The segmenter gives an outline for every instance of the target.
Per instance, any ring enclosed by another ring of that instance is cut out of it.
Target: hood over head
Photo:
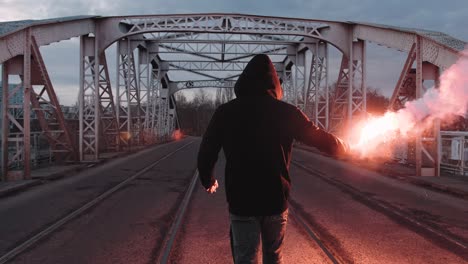
[[[279,79],[273,64],[268,56],[264,54],[260,54],[254,56],[247,65],[235,84],[234,89],[237,98],[249,96],[269,95],[279,100],[282,98],[283,94]]]

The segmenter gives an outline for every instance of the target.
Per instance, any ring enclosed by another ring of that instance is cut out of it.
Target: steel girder
[[[306,95],[307,100],[305,101],[308,105],[305,106],[306,111],[316,124],[316,125],[325,130],[328,130],[329,122],[328,115],[329,117],[329,103],[328,76],[328,45],[322,42],[318,42],[314,45],[311,45],[309,48],[312,54],[308,85]]]
[[[95,28],[96,20],[92,17],[85,17],[87,18],[65,21],[59,21],[48,23],[38,23],[29,27],[16,31],[14,31],[9,34],[0,37],[0,63],[2,63],[24,53],[23,44],[27,39],[29,34],[30,35],[34,36],[38,46],[48,45],[48,44],[95,32]]]
[[[129,25],[128,33],[153,32],[157,31],[176,32],[218,32],[222,33],[231,32],[243,32],[251,30],[256,33],[284,35],[301,35],[305,34],[315,37],[322,38],[321,30],[329,27],[325,22],[301,21],[302,22],[283,19],[253,16],[229,15],[222,15],[211,14],[207,15],[189,16],[191,15],[162,16],[130,17],[123,19],[121,23]]]
[[[140,97],[141,107],[144,111],[144,119],[142,120],[143,128],[146,130],[149,126],[150,103],[151,93],[151,70],[152,72],[151,60],[149,51],[145,48],[139,47],[138,50],[138,62],[137,66],[138,78],[137,80],[140,93]]]
[[[30,116],[25,116],[24,111],[22,116],[14,116],[12,112],[14,112],[18,109],[25,109],[25,104],[28,109],[30,108],[29,101],[25,94],[26,92],[24,88],[26,80],[24,73],[28,71],[25,65],[26,58],[16,57],[7,61],[2,64],[2,87],[3,91],[2,98],[2,179],[6,180],[26,178],[30,178],[30,155],[26,155],[31,146],[26,143],[26,138],[30,136]],[[9,80],[11,75],[15,75],[19,76],[23,75],[22,82],[16,85],[12,91],[9,90]],[[10,99],[19,93],[23,93],[23,102],[10,103]],[[9,168],[14,165],[18,167],[23,166],[23,171],[11,171]]]
[[[366,97],[367,93],[366,80],[366,42],[362,40],[358,40],[357,42],[353,42],[351,56],[352,60],[349,60],[350,65],[349,66],[352,70],[352,75],[351,82],[348,88],[348,120],[351,121],[355,117],[366,117]]]
[[[33,36],[31,40],[32,61],[33,73],[32,84],[38,86],[42,86],[39,92],[36,93],[34,86],[31,87],[31,102],[34,111],[40,124],[41,128],[49,142],[51,152],[54,156],[56,160],[74,160],[77,156],[77,150],[67,125],[59,102],[55,92],[37,43]]]
[[[114,98],[110,82],[110,78],[107,64],[106,53],[101,53],[99,61],[99,71],[98,75],[99,81],[97,99],[99,102],[100,119],[102,128],[99,134],[104,140],[105,145],[104,147],[104,151],[119,151],[120,145],[119,128],[118,120],[116,116],[116,107],[114,102]],[[94,68],[90,68],[93,70],[93,76],[97,76],[94,73]]]
[[[341,133],[343,129],[343,125],[349,126],[351,122],[355,120],[355,118],[362,118],[366,116],[366,76],[365,63],[366,53],[365,42],[361,40],[355,41],[350,41],[350,49],[351,59],[344,56],[342,58],[338,80],[332,95],[331,109],[329,118],[330,126],[330,131],[337,133]]]
[[[422,97],[426,89],[424,85],[424,81],[434,81],[437,88],[439,82],[440,68],[432,63],[422,61],[422,47],[420,38],[416,38],[416,41],[412,45],[390,101],[389,108],[392,111],[397,111],[405,107],[405,103]],[[440,141],[440,120],[435,120],[432,128],[424,131],[422,135],[417,135],[416,138],[404,142],[400,142],[395,154],[405,161],[414,162],[416,166],[416,175],[436,176],[440,176],[440,151],[439,147]],[[416,68],[412,67],[416,61]]]
[[[129,148],[133,145],[139,145],[141,140],[141,129],[143,126],[142,120],[145,116],[145,112],[141,105],[138,76],[134,55],[135,45],[134,47],[128,38],[124,40],[120,40],[117,44],[117,118],[119,121],[119,128],[121,135],[121,141],[123,142],[124,146]]]
[[[193,80],[182,81],[170,82],[170,84],[171,94],[175,94],[177,92],[181,90],[187,89],[202,88],[233,88],[236,81],[235,80],[215,79],[213,80],[197,80],[191,81]]]
[[[175,99],[173,95],[169,97],[168,114],[168,120],[166,125],[168,130],[167,131],[167,137],[172,137],[173,133],[175,130],[176,125],[177,121],[177,115]]]
[[[339,131],[341,125],[346,119],[346,115],[348,99],[348,91],[350,75],[349,67],[348,58],[343,56],[341,62],[340,70],[337,81],[331,96],[332,102],[330,102],[331,106],[330,116],[329,120],[330,124],[330,131],[335,132]]]
[[[36,41],[29,29],[27,39],[24,43],[24,55],[13,58],[3,64],[3,73],[2,80],[3,86],[2,109],[2,170],[3,180],[12,179],[27,179],[31,177],[31,119],[33,110],[49,143],[51,151],[57,160],[73,159],[77,153],[58,101]],[[9,89],[9,75],[18,75],[21,81],[11,92]],[[13,97],[22,92],[22,102],[10,102]],[[11,165],[22,168],[22,171],[9,171]],[[40,87],[39,91],[34,90]]]
[[[158,101],[158,108],[157,115],[158,113],[157,132],[157,137],[161,139],[167,138],[170,134],[170,110],[169,112],[170,106],[170,102],[171,98],[169,90],[167,78],[164,75],[162,85],[159,96]]]
[[[165,32],[154,32],[144,33],[144,40],[148,40],[167,43],[216,43],[247,44],[283,44],[300,43],[303,38],[303,35],[289,35],[255,34],[238,34],[225,34],[229,32],[220,33],[198,32],[191,32],[186,32],[179,33]]]
[[[426,34],[421,33],[418,29],[413,29],[410,31],[403,29],[384,27],[377,25],[358,24],[354,26],[353,34],[355,38],[366,40],[395,49],[407,52],[411,50],[412,46],[418,38],[421,43],[422,60],[429,62],[443,69],[446,69],[456,62],[461,55],[460,51],[464,49],[458,50],[454,49],[451,45],[445,45],[430,38],[440,32],[432,32],[426,31]],[[459,40],[451,38],[446,35],[444,36],[438,36],[442,39],[446,39],[450,42],[460,42],[462,47],[464,43]]]
[[[162,79],[164,78],[167,71],[161,67],[160,61],[158,57],[158,51],[157,47],[151,43],[146,43],[145,47],[140,46],[138,49],[139,54],[138,65],[139,65],[138,70],[139,73],[138,78],[138,85],[140,92],[141,107],[144,111],[144,118],[142,122],[143,143],[145,144],[158,142],[158,131],[159,117],[162,83]]]
[[[333,21],[302,19],[295,19],[276,17],[267,17],[237,14],[189,14],[185,15],[158,15],[142,16],[108,17],[97,20],[98,25],[96,34],[103,36],[103,40],[100,44],[99,50],[103,50],[111,44],[121,38],[132,35],[145,34],[149,39],[166,40],[178,39],[184,37],[188,38],[206,33],[213,34],[236,35],[242,34],[247,35],[253,35],[253,41],[267,40],[266,36],[270,36],[270,41],[275,41],[296,42],[302,37],[309,37],[323,40],[332,44],[342,51],[347,55],[347,44],[346,40],[351,33],[348,24]],[[119,23],[119,27],[114,26]],[[231,37],[224,36],[226,39]]]
[[[307,116],[320,127],[326,130],[328,129],[328,61],[327,43],[317,41],[313,44],[308,44],[290,48],[290,54],[294,48],[295,56],[287,56],[282,65],[283,70],[280,76],[284,94],[284,100],[295,105],[305,112]]]
[[[106,57],[105,53],[98,54],[96,47],[96,37],[81,36],[80,43],[80,77],[79,110],[79,159],[82,161],[96,161],[102,151],[118,151],[120,146],[118,123],[116,116],[116,108],[112,91]]]
[[[405,103],[416,99],[416,69],[413,68],[413,65],[416,59],[416,43],[414,43],[408,55],[404,65],[398,81],[395,88],[388,107],[390,111],[397,111],[404,108]],[[395,149],[394,156],[399,159],[403,160],[405,163],[409,161],[415,162],[416,157],[414,149],[414,145],[407,141],[405,142],[400,142]]]
[[[284,65],[284,70],[280,76],[282,82],[283,94],[284,101],[294,104],[295,102],[295,96],[292,71],[292,66],[293,66],[292,62],[285,62]]]
[[[31,29],[32,33],[36,38],[39,46],[91,33],[98,35],[104,40],[100,42],[99,48],[101,52],[112,43],[125,36],[132,25],[123,23],[117,26],[121,22],[126,20],[136,22],[155,21],[156,25],[150,23],[150,26],[143,27],[136,25],[135,29],[146,29],[158,39],[177,39],[181,36],[189,36],[207,32],[216,33],[264,35],[279,36],[289,42],[297,40],[289,37],[293,35],[302,36],[311,36],[318,35],[314,32],[306,29],[317,27],[313,25],[325,25],[329,27],[321,29],[324,40],[337,47],[347,55],[347,43],[348,35],[353,34],[354,39],[363,39],[384,45],[398,50],[409,51],[416,36],[422,37],[423,60],[443,68],[447,68],[457,60],[466,43],[439,32],[357,22],[347,22],[275,17],[271,17],[236,14],[196,14],[174,15],[163,15],[130,16],[124,17],[101,17],[83,16],[70,19],[65,18],[32,21],[14,29],[4,31],[0,38],[0,63],[19,55],[23,54],[22,44],[25,40],[25,31]],[[9,27],[8,22],[1,26]]]
[[[167,70],[165,64],[159,60],[156,46],[147,45],[147,50],[141,49],[142,54],[140,62],[140,74],[138,75],[140,84],[149,81],[149,86],[142,89],[147,89],[146,100],[142,103],[145,107],[145,121],[143,124],[142,131],[144,131],[144,135],[145,143],[153,143],[158,141],[165,140],[172,135],[172,127],[174,127],[173,123],[176,119],[175,110],[171,110],[171,100],[173,100],[169,85],[170,82],[167,76]],[[145,78],[147,73],[149,73],[149,80]],[[172,103],[172,108],[174,108],[176,104]],[[142,68],[146,69],[144,74],[142,70]]]
[[[183,61],[165,61],[169,67],[168,70],[173,71],[183,70],[184,71],[188,71],[205,72],[203,71],[212,72],[222,71],[233,72],[242,72],[249,61],[237,61],[223,62],[207,61],[203,61],[185,60]],[[277,71],[278,72],[282,71],[282,63],[273,63]]]
[[[389,107],[390,110],[396,111],[404,107],[405,103],[412,100],[416,98],[415,90],[416,86],[416,76],[415,71],[412,67],[416,59],[416,44],[415,42],[409,52],[403,68],[398,81],[395,88],[392,96],[390,100]]]
[[[440,120],[436,119],[431,128],[416,136],[415,154],[416,176],[440,176]],[[415,43],[416,63],[416,100],[422,97],[427,88],[424,85],[424,81],[430,80],[434,81],[436,87],[439,87],[440,68],[437,66],[428,62],[423,62],[423,43],[422,38],[418,36]]]
[[[99,111],[98,86],[99,88],[99,75],[100,71],[99,66],[99,56],[96,47],[96,41],[94,37],[81,36],[80,41],[80,91],[78,101],[79,99],[79,151],[80,161],[94,161],[99,159],[99,136],[101,111]]]
[[[157,42],[160,48],[159,53],[163,54],[166,53],[183,53],[201,56],[210,55],[248,55],[252,56],[255,54],[268,53],[272,55],[295,55],[293,54],[288,54],[287,46],[291,45],[291,43],[286,44],[264,43],[238,43],[224,42],[224,49],[222,43],[217,42],[213,43],[209,42],[192,43],[188,42]],[[220,61],[236,60],[236,57],[226,58],[225,59],[210,57],[211,58]]]
[[[307,76],[306,71],[307,70],[306,63],[306,50],[302,50],[300,51],[296,49],[296,54],[294,58],[295,59],[294,64],[294,83],[295,101],[295,105],[305,112],[306,110],[305,108],[307,103],[306,86],[306,80]]]
[[[151,73],[151,89],[149,107],[150,111],[149,115],[150,121],[148,128],[151,132],[151,138],[154,142],[161,138],[162,133],[160,133],[162,120],[161,107],[163,106],[162,101],[163,89],[168,90],[168,88],[163,86],[163,82],[165,73],[157,63],[158,62],[154,62],[157,67],[153,67]]]

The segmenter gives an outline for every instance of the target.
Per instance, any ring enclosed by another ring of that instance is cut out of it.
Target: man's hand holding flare
[[[215,193],[219,185],[218,184],[217,180],[215,180],[215,181],[211,187],[206,189],[206,193],[207,191],[210,195],[211,194]]]

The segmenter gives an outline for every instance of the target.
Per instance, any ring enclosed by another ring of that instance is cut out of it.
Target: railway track
[[[326,255],[330,263],[337,264],[347,263],[338,251],[338,250],[329,244],[327,244],[324,240],[314,228],[310,226],[304,218],[300,214],[295,211],[294,206],[290,205],[289,210],[289,217],[293,218],[294,221],[298,224],[301,229],[305,231],[308,236],[309,236]]]
[[[189,186],[187,189],[183,199],[180,204],[169,230],[166,234],[156,263],[163,264],[171,263],[171,254],[176,245],[175,246],[175,241],[184,221],[187,210],[193,197],[194,191],[198,177],[198,170],[193,176]],[[327,258],[327,262],[335,264],[348,263],[347,258],[342,256],[341,251],[343,250],[334,248],[332,244],[326,242],[320,235],[315,228],[308,224],[302,215],[298,212],[296,212],[295,206],[291,204],[289,211],[289,216],[293,221],[290,223],[297,225],[299,229],[303,230],[306,235],[321,249]]]
[[[158,259],[157,263],[161,264],[165,264],[169,263],[171,254],[179,230],[182,224],[194,190],[198,177],[198,170],[194,175],[183,199],[175,216],[171,226],[164,240],[161,252]],[[347,263],[338,254],[336,250],[330,248],[330,246],[325,244],[317,233],[312,227],[308,225],[304,219],[294,209],[290,207],[289,212],[289,217],[292,217],[299,226],[300,229],[304,230],[311,240],[315,242],[320,249],[325,253],[330,263],[336,264]]]
[[[81,214],[85,212],[111,196],[113,194],[124,187],[129,183],[150,170],[162,162],[176,153],[196,142],[192,140],[148,165],[134,173],[129,177],[113,186],[96,197],[92,199],[82,206],[78,208],[44,228],[28,239],[20,244],[16,246],[0,257],[0,264],[4,264],[13,259],[46,237],[52,234],[60,228]]]
[[[318,170],[310,168],[296,161],[292,161],[292,164],[314,177],[316,177],[330,185],[334,186],[346,193],[350,194],[357,201],[369,208],[385,215],[392,219],[397,223],[428,238],[440,247],[449,249],[458,255],[463,258],[468,259],[468,241],[434,224],[412,216],[406,212],[384,201],[379,200],[349,185],[334,178],[328,176]],[[321,241],[328,250],[332,253],[335,251],[326,245],[332,244],[325,241]],[[307,226],[307,218],[301,221]],[[339,253],[337,259],[340,260]]]

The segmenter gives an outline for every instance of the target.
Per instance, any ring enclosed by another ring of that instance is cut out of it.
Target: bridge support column
[[[176,105],[174,95],[172,95],[169,97],[168,122],[168,136],[170,137],[172,136],[176,126],[177,120],[177,116]]]
[[[436,119],[432,125],[432,128],[422,132],[424,133],[416,135],[415,155],[416,176],[440,176],[440,151],[439,147],[440,141],[440,120]],[[422,50],[422,39],[419,35],[416,40],[416,90],[415,94],[417,99],[421,98],[424,94],[427,88],[424,85],[424,81],[433,81],[436,88],[438,87],[440,71],[439,67],[422,60],[423,55]]]
[[[170,105],[169,102],[170,98],[169,87],[169,82],[166,75],[164,75],[164,76],[161,80],[162,85],[160,91],[159,103],[158,112],[158,137],[163,140],[167,140],[169,135],[169,109]]]
[[[95,38],[86,36],[81,36],[80,41],[80,81],[79,104],[79,151],[80,161],[98,161],[100,148],[99,141],[100,122],[99,99],[98,92],[99,82],[99,57],[97,49],[97,42]]]
[[[294,90],[293,86],[292,73],[292,69],[293,63],[288,60],[286,60],[284,64],[284,69],[283,73],[281,77],[282,81],[282,86],[284,95],[284,99],[283,100],[289,103],[294,104],[295,102]]]
[[[22,77],[23,81],[23,87],[24,91],[23,96],[23,143],[24,141],[23,150],[24,155],[23,166],[24,166],[23,173],[24,171],[23,178],[26,179],[31,179],[31,104],[32,76],[31,77],[32,53],[32,48],[31,50],[32,40],[31,29],[28,29],[25,38],[24,46],[23,65],[23,73]]]
[[[416,69],[412,68],[416,58],[416,45],[415,42],[409,52],[401,73],[396,85],[388,107],[392,111],[397,111],[402,108],[403,108],[406,102],[414,100],[416,97]],[[400,142],[396,148],[394,152],[395,157],[405,162],[411,160],[411,162],[415,162],[414,149],[414,143],[410,145],[408,139],[404,142]]]
[[[2,140],[2,180],[8,180],[30,179],[31,175],[31,130],[30,126],[31,116],[31,110],[30,99],[32,86],[31,69],[32,59],[31,61],[32,53],[31,48],[32,40],[31,31],[29,28],[25,33],[23,45],[23,56],[18,56],[7,61],[2,64]],[[9,75],[16,75],[20,77],[21,82],[10,91]],[[9,169],[14,166],[14,170]]]
[[[322,42],[318,42],[308,46],[312,54],[310,65],[310,71],[307,84],[306,103],[306,112],[316,124],[316,125],[325,130],[328,130],[328,117],[329,107],[328,102],[329,98],[328,83],[328,48],[326,43]]]
[[[356,118],[365,117],[366,113],[366,46],[365,41],[361,40],[356,41],[350,41],[349,58],[343,55],[337,83],[334,91],[333,91],[330,115],[330,131],[338,133],[342,130],[345,124],[349,126],[352,121]]]
[[[98,82],[99,80],[97,99],[99,103],[100,120],[102,129],[102,137],[104,140],[105,147],[104,148],[105,151],[119,151],[120,147],[120,140],[118,126],[118,120],[116,117],[116,107],[114,101],[113,94],[110,81],[109,72],[107,65],[107,61],[105,51],[100,56],[99,63]]]
[[[150,104],[150,117],[151,121],[148,127],[151,129],[153,138],[154,141],[158,141],[160,138],[159,124],[161,121],[159,113],[160,113],[161,97],[162,82],[161,82],[163,74],[162,70],[160,66],[156,60],[152,61],[153,66],[151,71]]]
[[[30,80],[25,79],[24,73],[28,71],[26,68],[25,56],[18,56],[7,61],[2,64],[2,165],[2,180],[6,181],[30,178],[30,145],[26,139],[30,137],[30,111],[25,111],[24,110],[25,108],[30,109],[29,99],[29,95],[24,88],[28,80],[30,86]],[[10,89],[10,77],[11,75],[20,77],[21,82]],[[25,117],[25,112],[29,113],[29,116]]]
[[[137,73],[135,65],[135,61],[133,52],[136,48],[132,42],[128,39],[117,41],[117,44],[117,107],[117,118],[119,121],[119,130],[124,147],[131,148],[132,145],[140,145],[141,128],[142,126],[141,117],[142,111],[137,79]]]
[[[330,115],[329,119],[330,123],[330,131],[336,133],[340,131],[344,122],[345,122],[346,118],[348,99],[348,90],[350,79],[349,62],[348,64],[349,59],[343,55],[342,57],[341,64],[338,76],[338,79],[333,91],[331,91],[331,100],[332,98]]]
[[[138,77],[138,84],[140,95],[139,93],[140,98],[142,115],[142,121],[141,119],[142,127],[142,132],[141,130],[143,142],[145,144],[146,140],[147,129],[149,125],[149,116],[150,112],[148,111],[150,94],[150,81],[151,77],[150,73],[151,69],[149,53],[147,49],[142,47],[138,47],[138,63],[137,67]]]
[[[348,61],[349,65],[349,69],[351,69],[351,80],[348,84],[348,112],[347,121],[352,122],[354,117],[360,118],[361,117],[366,117],[366,88],[365,79],[366,75],[365,68],[366,42],[362,40],[357,41],[352,43],[352,50],[351,57],[352,59]]]
[[[166,63],[158,61],[156,51],[152,54],[152,64],[151,89],[152,93],[151,102],[151,107],[152,111],[151,116],[151,126],[155,140],[160,141],[164,141],[168,139],[169,134],[169,112],[171,92],[170,89],[169,80],[167,74],[168,65]]]
[[[306,111],[307,98],[306,83],[306,50],[297,50],[296,48],[296,53],[294,65],[294,81],[295,101],[295,105],[301,109],[302,111]]]
[[[2,116],[1,117],[2,122],[1,145],[2,149],[1,150],[1,181],[6,181],[9,167],[9,129],[10,131],[9,123],[10,123],[8,114],[9,114],[9,82],[9,77],[8,60],[2,64],[2,97],[1,112]]]
[[[158,46],[150,42],[146,43],[146,48],[139,47],[139,53],[138,76],[140,92],[141,108],[144,114],[144,118],[142,121],[143,144],[152,144],[156,142],[156,136],[155,125],[157,121],[157,116],[159,95],[160,83],[161,83],[159,75],[161,71],[157,65]]]

